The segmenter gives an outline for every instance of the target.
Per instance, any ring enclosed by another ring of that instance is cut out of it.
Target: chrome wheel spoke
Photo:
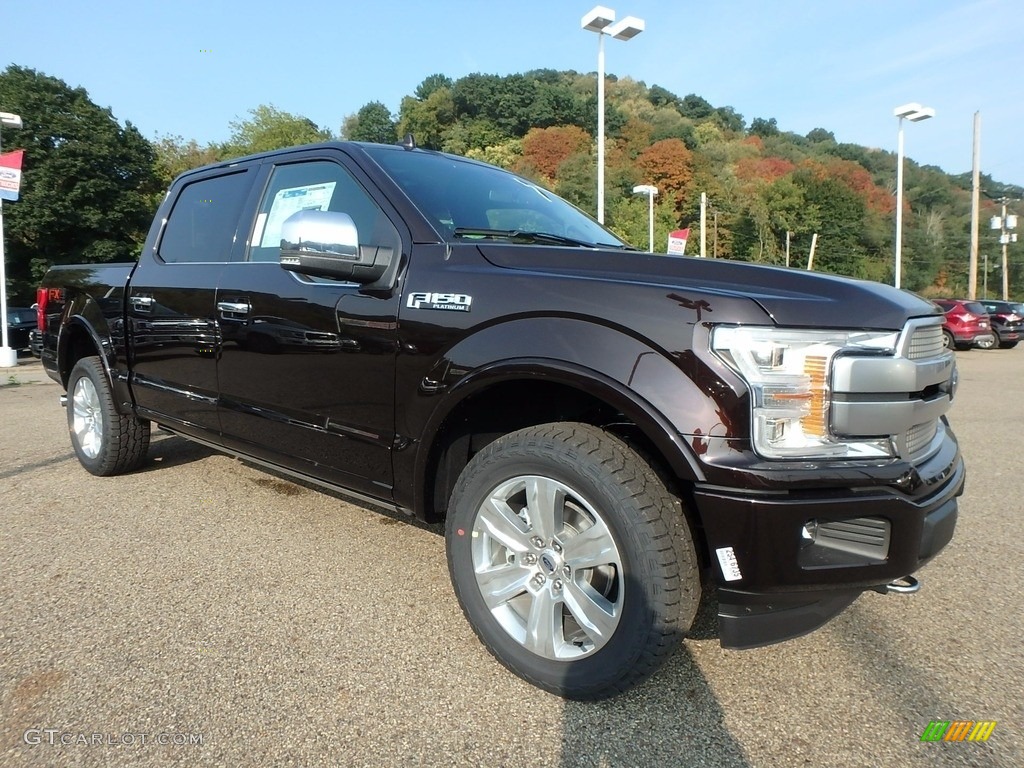
[[[560,483],[545,477],[534,476],[526,478],[526,494],[529,514],[534,534],[546,542],[550,541],[564,528],[563,519],[565,496],[565,488]]]
[[[616,548],[610,533],[602,521],[598,520],[590,528],[575,536],[567,539],[563,542],[565,561],[574,571],[609,564],[615,563],[617,559]]]
[[[529,545],[524,523],[515,513],[504,499],[497,495],[493,495],[485,501],[478,514],[477,523],[478,527],[502,545],[512,551],[518,553],[526,551]]]
[[[591,587],[589,583],[578,584],[573,581],[565,583],[564,596],[565,604],[582,629],[593,642],[596,649],[603,646],[610,638],[618,624],[619,614],[618,607]]]
[[[518,566],[509,564],[477,572],[476,577],[484,600],[488,607],[492,611],[525,592],[530,578],[530,572]]]
[[[561,645],[562,635],[562,605],[560,600],[556,600],[549,590],[543,589],[534,595],[526,623],[526,636],[524,644],[527,649],[546,658],[557,658],[556,645]]]

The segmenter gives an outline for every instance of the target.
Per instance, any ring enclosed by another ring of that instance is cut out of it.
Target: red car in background
[[[989,350],[997,344],[997,338],[991,326],[989,315],[982,304],[976,301],[953,299],[933,299],[934,303],[940,306],[945,313],[943,332],[947,348],[968,349],[974,346]]]

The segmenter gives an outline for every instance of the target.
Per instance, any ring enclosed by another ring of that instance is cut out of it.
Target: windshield
[[[446,240],[495,238],[516,242],[541,242],[558,244],[628,248],[626,244],[574,206],[530,181],[500,169],[449,155],[371,146],[364,148],[406,194]]]

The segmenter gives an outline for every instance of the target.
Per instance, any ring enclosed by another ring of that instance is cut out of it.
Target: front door
[[[379,497],[389,498],[392,484],[391,452],[394,439],[394,390],[398,303],[397,292],[365,292],[355,283],[311,278],[281,269],[279,259],[281,223],[292,213],[311,208],[349,213],[356,224],[361,244],[401,248],[400,235],[384,212],[341,161],[340,155],[307,156],[271,167],[265,192],[257,209],[245,261],[225,266],[216,296],[216,319],[222,344],[218,368],[221,416],[225,443],[274,463]]]

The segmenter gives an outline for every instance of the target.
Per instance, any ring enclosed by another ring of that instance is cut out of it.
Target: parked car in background
[[[994,347],[997,341],[990,324],[990,319],[983,305],[976,301],[952,299],[935,299],[934,303],[940,306],[945,313],[943,328],[944,339],[947,348],[968,349],[975,346],[985,349]]]
[[[29,308],[20,308],[8,307],[7,312],[8,338],[9,347],[19,352],[28,350],[30,346],[29,339],[29,332],[37,326],[36,310]]]
[[[1024,335],[1024,306],[1006,301],[984,300],[979,302],[989,314],[991,327],[998,337],[999,347],[1006,349],[1015,347]]]
[[[29,339],[29,345],[31,353],[34,357],[39,358],[41,357],[43,343],[41,331],[37,328],[30,330]]]

